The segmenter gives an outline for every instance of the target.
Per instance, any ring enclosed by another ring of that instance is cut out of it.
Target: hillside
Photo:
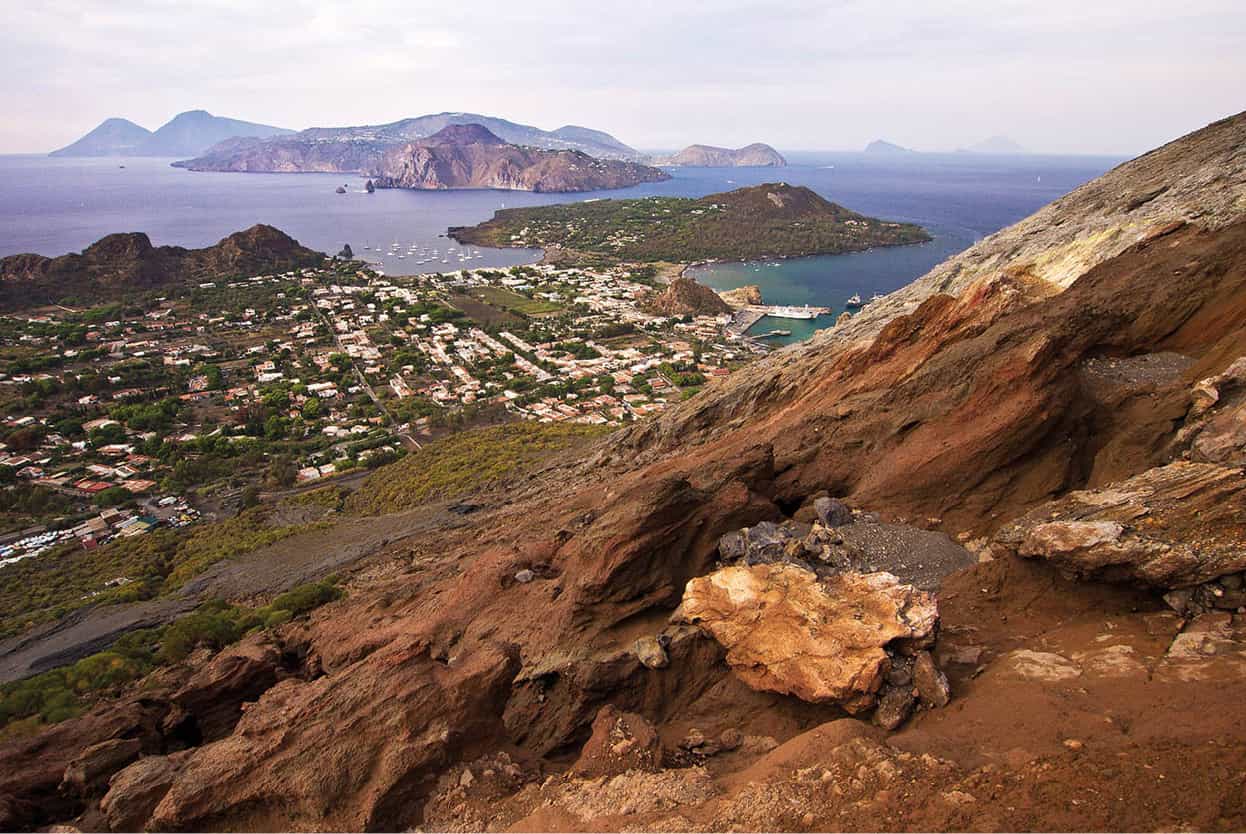
[[[214,279],[223,276],[249,276],[321,264],[325,255],[306,248],[274,227],[259,225],[229,236],[212,246],[196,250],[172,246],[155,247],[144,233],[112,234],[96,242],[81,253],[50,257],[33,254],[19,254],[0,259],[0,309],[15,309],[65,301],[91,303],[122,298],[127,294],[194,282],[208,276]]]
[[[369,176],[377,187],[414,188],[418,189],[489,188],[543,192],[569,192],[623,187],[670,178],[664,172],[635,162],[592,157],[579,150],[551,150],[509,143],[481,124],[451,122],[432,135],[398,143],[393,138],[403,131],[389,131],[367,139],[344,139],[315,130],[273,140],[233,140],[218,145],[203,156],[175,164],[196,171],[275,172],[288,173],[309,171],[354,173]]]
[[[654,419],[533,465],[503,487],[455,495],[452,508],[422,500],[448,472],[400,464],[369,479],[390,514],[341,520],[298,541],[300,549],[350,554],[337,565],[345,595],[214,650],[206,645],[82,714],[0,747],[0,828],[27,830],[61,824],[84,830],[1080,830],[1243,830],[1246,717],[1238,689],[1246,656],[1246,562],[1241,519],[1246,509],[1246,112],[1216,123],[1125,164],[991,237],[818,339],[771,354]],[[454,463],[467,447],[423,457]],[[408,487],[382,490],[388,471]]]
[[[877,246],[924,242],[930,237],[918,227],[866,217],[830,202],[806,188],[777,182],[699,198],[651,198],[632,200],[607,200],[497,211],[492,219],[473,227],[452,229],[450,234],[458,240],[479,245],[553,247],[607,260],[686,262],[700,260],[744,260],[761,257],[787,257],[855,251]]]
[[[234,137],[266,137],[290,134],[290,130],[212,115],[203,109],[180,113],[153,133],[125,119],[109,119],[77,141],[66,147],[52,152],[50,156],[66,157],[133,156],[169,157],[198,155],[219,142]]]
[[[737,149],[731,149],[698,144],[690,145],[672,156],[659,160],[657,164],[668,166],[703,167],[786,167],[786,160],[772,147],[763,143],[754,143]]]

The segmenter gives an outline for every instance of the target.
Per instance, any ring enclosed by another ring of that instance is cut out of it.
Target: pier
[[[750,305],[736,309],[730,322],[725,329],[726,335],[734,337],[742,336],[753,326],[765,316],[770,315],[775,311],[793,305]],[[809,306],[809,310],[817,315],[830,315],[834,308]]]

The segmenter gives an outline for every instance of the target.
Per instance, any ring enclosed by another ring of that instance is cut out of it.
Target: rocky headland
[[[543,192],[570,192],[618,188],[670,178],[661,170],[628,160],[592,157],[580,150],[562,149],[557,150],[507,143],[482,125],[451,123],[429,136],[407,140],[396,139],[400,132],[356,137],[352,134],[322,136],[314,130],[269,140],[235,139],[219,144],[200,157],[174,164],[196,171],[261,172],[295,173],[302,172],[352,173],[370,178],[376,188],[450,189],[489,188]]]

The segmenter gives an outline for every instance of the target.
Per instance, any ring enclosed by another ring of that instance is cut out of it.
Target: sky
[[[1134,155],[1246,107],[1246,1],[1048,0],[1039,3],[1004,0],[789,0],[785,2],[646,0],[477,0],[430,3],[419,0],[356,0],[337,4],[309,0],[40,0],[8,6],[0,32],[1,102],[0,153],[41,152],[68,144],[109,116],[123,116],[153,130],[180,111],[201,108],[220,115],[288,127],[373,124],[440,111],[480,112],[550,129],[571,123],[601,129],[640,149],[673,149],[695,142],[731,146],[762,140],[782,150],[852,150],[878,138],[922,150],[949,150],[1002,134],[1035,152]]]

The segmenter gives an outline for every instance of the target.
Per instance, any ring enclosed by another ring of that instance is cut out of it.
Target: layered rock
[[[1040,507],[1000,531],[994,541],[1002,548],[1028,558],[1042,558],[1081,577],[1137,582],[1166,590],[1193,585],[1246,569],[1246,554],[1238,526],[1246,514],[1246,480],[1241,469],[1189,462],[1176,462],[1099,489],[1078,491]]]
[[[147,826],[160,830],[210,828],[216,821],[229,819],[231,827],[357,830],[404,828],[417,822],[421,801],[445,767],[499,742],[502,707],[518,663],[503,650],[482,648],[447,664],[431,658],[428,645],[409,641],[392,645],[349,673],[322,677],[307,683],[278,684],[250,706],[233,734],[197,749],[181,766],[153,812]],[[372,684],[364,687],[360,675],[371,677]]]
[[[726,568],[688,582],[681,605],[679,618],[704,628],[727,650],[726,661],[739,678],[755,689],[789,694],[814,703],[837,703],[853,713],[874,707],[890,662],[889,652],[912,651],[933,642],[938,622],[938,607],[929,595],[902,584],[889,574],[842,574],[820,582],[815,574],[790,564]]]

